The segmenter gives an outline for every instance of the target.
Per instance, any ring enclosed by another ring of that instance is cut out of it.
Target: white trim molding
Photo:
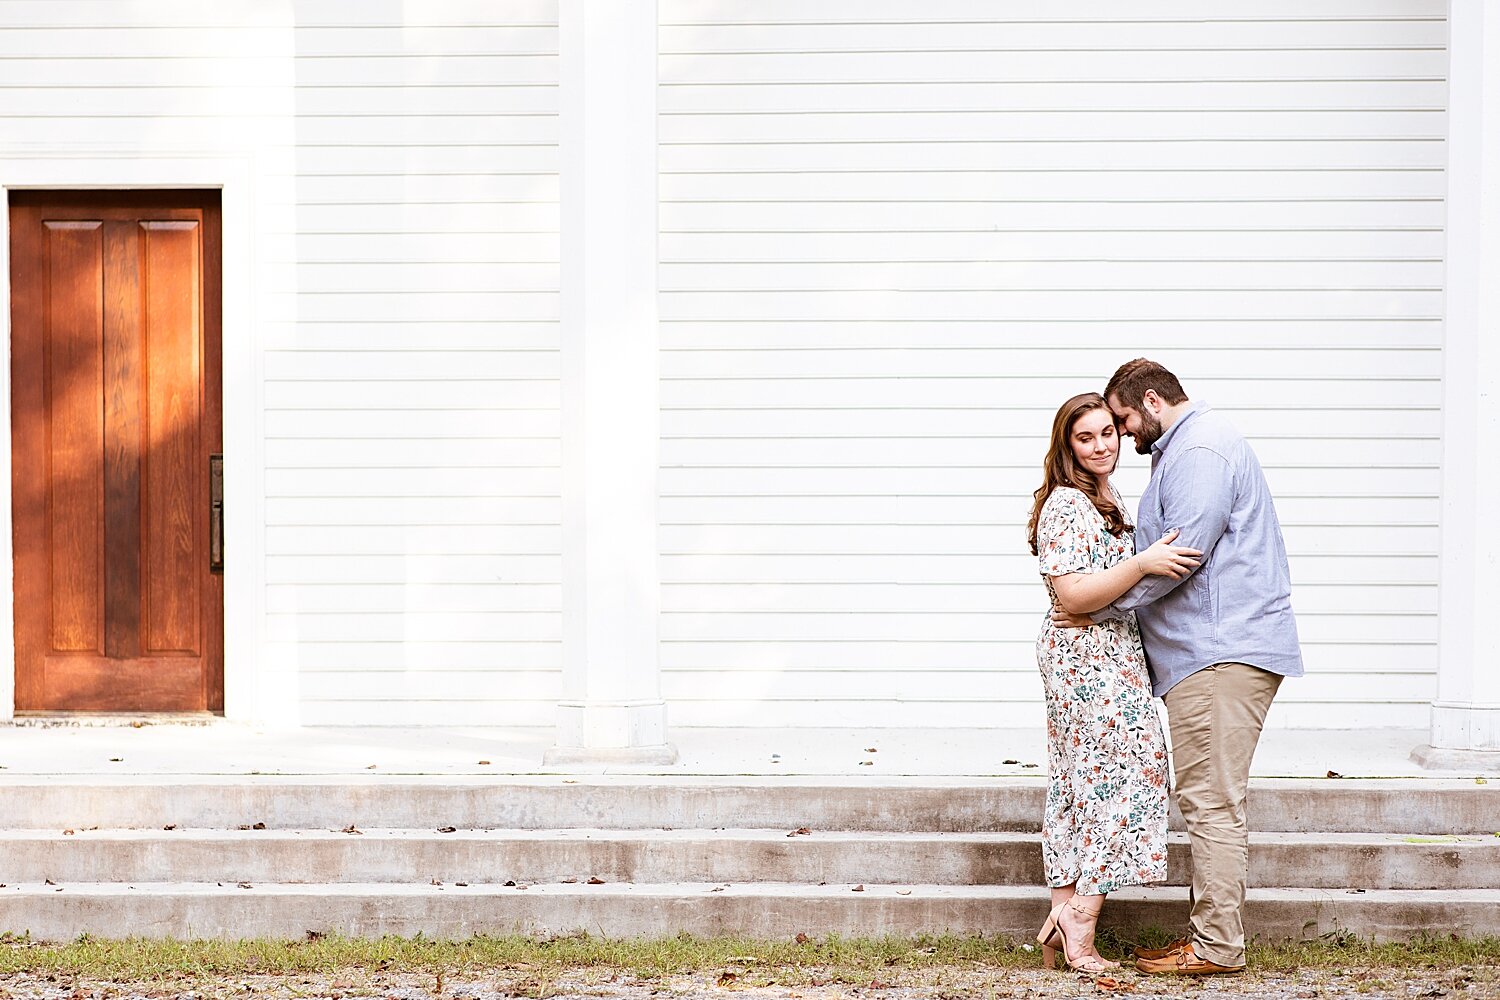
[[[563,543],[562,629],[563,695],[558,706],[558,744],[545,755],[548,765],[583,766],[598,763],[671,763],[677,755],[667,741],[665,701],[661,698],[658,659],[659,577],[657,549],[658,389],[656,88],[657,24],[655,0],[563,0],[560,6],[562,495]]]
[[[222,202],[222,322],[224,446],[226,457],[226,552],[224,640],[225,718],[264,724],[291,721],[296,711],[295,686],[270,682],[262,637],[264,579],[261,336],[255,313],[257,233],[261,231],[255,196],[255,153],[142,152],[138,149],[73,148],[6,152],[0,156],[0,192],[21,189],[220,189]],[[12,574],[7,570],[0,581],[0,720],[14,719],[14,595]],[[6,499],[0,505],[0,551],[8,568],[12,563],[10,408],[0,408],[0,478]],[[0,293],[8,346],[10,321],[9,210],[0,211]],[[0,393],[9,399],[9,364],[0,368]]]
[[[1485,0],[1453,0],[1450,6],[1449,147],[1447,217],[1440,575],[1439,671],[1432,711],[1431,747],[1437,750],[1500,754],[1500,670],[1496,670],[1489,617],[1500,598],[1500,544],[1494,528],[1496,496],[1500,494],[1500,470],[1493,458],[1493,443],[1500,438],[1500,11]]]

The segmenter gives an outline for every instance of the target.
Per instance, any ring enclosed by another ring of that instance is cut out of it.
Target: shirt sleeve
[[[1171,463],[1164,472],[1159,495],[1163,506],[1163,523],[1167,529],[1176,528],[1181,530],[1173,544],[1201,550],[1200,566],[1181,579],[1158,575],[1145,576],[1112,604],[1090,616],[1096,623],[1123,616],[1133,609],[1155,602],[1185,582],[1207,565],[1219,540],[1227,530],[1234,497],[1234,472],[1228,460],[1209,448],[1198,447],[1191,449]]]
[[[1092,506],[1083,493],[1070,489],[1055,492],[1044,505],[1037,531],[1039,570],[1043,576],[1059,576],[1081,572],[1090,572],[1093,567],[1092,553],[1094,534],[1084,506]]]

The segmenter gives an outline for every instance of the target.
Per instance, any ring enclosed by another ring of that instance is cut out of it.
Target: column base
[[[1431,729],[1432,733],[1431,744],[1436,749],[1470,751],[1500,754],[1500,704],[1490,704],[1479,702],[1449,702],[1435,701],[1432,706]]]
[[[663,700],[649,701],[616,701],[564,702],[559,704],[557,743],[543,754],[544,766],[575,767],[602,765],[672,765],[678,761],[677,749],[666,740],[666,706]]]
[[[1421,767],[1431,770],[1454,770],[1470,772],[1500,773],[1500,751],[1453,749],[1425,745],[1414,748],[1409,758]]]

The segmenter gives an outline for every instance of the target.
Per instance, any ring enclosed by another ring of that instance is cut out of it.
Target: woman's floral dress
[[[1042,841],[1047,884],[1054,888],[1076,883],[1079,895],[1106,893],[1125,886],[1163,881],[1166,877],[1168,762],[1160,721],[1152,699],[1146,662],[1134,614],[1083,628],[1061,628],[1052,624],[1049,610],[1035,648],[1046,697],[1049,773]],[[1057,604],[1053,576],[1104,571],[1135,554],[1130,531],[1117,538],[1109,533],[1102,515],[1082,491],[1060,486],[1046,500],[1038,524],[1039,565],[1054,608]]]

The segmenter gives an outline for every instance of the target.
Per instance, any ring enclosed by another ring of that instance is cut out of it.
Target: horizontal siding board
[[[1262,264],[1290,260],[1309,263],[1378,261],[1396,263],[1441,261],[1444,250],[1442,232],[1434,230],[1414,233],[1408,229],[1370,230],[1315,230],[1299,233],[1295,257],[1289,257],[1286,232],[1253,229],[1153,231],[1149,245],[1143,245],[1140,231],[1081,230],[1067,231],[1003,232],[913,230],[909,231],[716,233],[710,232],[663,234],[662,243],[663,268],[669,275],[677,265],[718,266],[731,263],[792,264],[831,262],[938,262],[947,265],[975,262],[1154,262],[1180,264],[1201,261]]]
[[[557,526],[560,518],[560,499],[552,496],[518,497],[343,497],[269,498],[265,504],[267,526],[358,525],[399,525],[414,526],[503,524]]]
[[[331,437],[341,440],[421,438],[467,439],[511,436],[520,438],[557,437],[561,423],[556,410],[548,407],[470,410],[454,408],[418,410],[306,410],[280,409],[267,412],[264,426],[268,441]]]
[[[418,205],[357,205],[342,204],[297,206],[298,235],[324,235],[357,236],[376,234],[408,235],[474,234],[491,237],[514,233],[527,234],[556,234],[560,219],[557,203],[460,204],[444,203],[425,203]]]
[[[1026,201],[944,202],[927,186],[898,201],[800,203],[792,190],[780,201],[687,203],[664,201],[659,209],[663,228],[676,232],[889,231],[1031,232],[1084,231],[1125,231],[1150,234],[1159,228],[1171,231],[1273,230],[1290,233],[1321,229],[1422,229],[1441,232],[1444,220],[1441,203],[1428,200],[1300,200],[1290,196],[1253,202],[1231,200],[1160,201],[1149,204],[1102,200],[1080,203],[1064,200],[1041,205]]]
[[[1039,323],[1004,319],[901,321],[879,319],[817,323],[802,321],[744,321],[726,317],[709,320],[681,320],[661,325],[661,340],[663,349],[785,349],[978,348],[1027,348],[1035,343],[1038,330],[1072,350],[1117,350],[1120,343],[1136,344],[1139,350],[1191,358],[1201,351],[1222,349],[1231,345],[1241,352],[1264,351],[1293,352],[1311,349],[1436,349],[1441,347],[1441,318],[1411,318],[1253,321],[1230,317],[1173,324],[1136,320],[1094,322],[1048,318]],[[1255,334],[1254,344],[1243,344],[1248,331]],[[1247,405],[1248,410],[1267,408]]]
[[[407,468],[321,468],[269,469],[266,473],[266,492],[268,497],[311,497],[324,496],[406,497],[425,496],[449,497],[558,495],[561,474],[555,467],[462,468],[428,468],[418,477]]]
[[[803,0],[756,0],[753,8],[721,0],[661,0],[658,18],[663,25],[703,25],[749,23],[866,23],[875,22],[968,24],[979,21],[1033,22],[1155,22],[1170,26],[1189,15],[1193,21],[1301,20],[1398,19],[1444,19],[1447,9],[1444,0],[1345,0],[1260,0],[1250,9],[1240,0],[1196,0],[1188,6],[1180,0],[1132,0],[1127,9],[1115,0],[1071,0],[1066,4],[996,4],[991,0],[925,0],[919,7],[906,0],[819,0],[815,5]]]
[[[356,587],[336,584],[277,585],[266,588],[266,609],[272,614],[401,614],[555,612],[560,608],[560,586],[555,584],[496,583],[485,584],[464,583],[454,584],[372,585]]]
[[[269,526],[266,530],[266,552],[271,555],[461,555],[470,554],[501,555],[548,555],[559,551],[560,542],[558,526],[476,524],[369,525],[318,524],[301,526]]]
[[[561,578],[561,559],[559,555],[526,555],[462,554],[428,555],[407,553],[396,555],[361,556],[344,554],[268,556],[266,560],[267,584],[317,584],[359,586],[374,584],[391,585],[459,584],[504,582],[523,583],[559,583]]]
[[[1140,140],[1041,142],[1014,141],[1002,136],[978,135],[948,142],[890,141],[769,142],[737,145],[730,160],[721,144],[682,142],[661,145],[659,157],[663,174],[698,173],[893,171],[974,172],[1004,170],[1233,170],[1354,170],[1441,169],[1446,164],[1444,139],[1391,137],[1365,140],[1302,139],[1249,142],[1203,140],[1149,141]]]
[[[537,409],[557,404],[558,384],[539,380],[517,380],[498,385],[491,381],[470,382],[451,380],[426,382],[403,379],[348,381],[267,381],[264,391],[269,411],[290,410],[420,411],[461,412],[492,410]]]
[[[264,449],[267,469],[332,468],[383,468],[421,470],[432,468],[465,468],[488,469],[554,467],[560,465],[560,443],[554,438],[529,439],[504,436],[487,438],[380,439],[366,438],[347,440],[333,438],[269,441]]]
[[[410,611],[396,614],[287,614],[267,613],[266,634],[271,641],[295,641],[299,643],[390,642],[552,642],[560,640],[559,615],[555,612],[420,613]],[[428,689],[428,699],[448,695],[439,689]],[[357,686],[354,691],[346,690],[346,696],[357,694]]]
[[[1443,18],[1383,18],[1330,20],[1241,18],[1233,20],[1185,18],[1164,23],[1157,20],[1101,19],[1097,21],[1015,20],[999,18],[967,20],[958,31],[953,23],[908,21],[892,23],[859,22],[778,24],[764,23],[677,26],[667,23],[658,32],[662,55],[728,55],[743,52],[841,53],[986,51],[991,52],[1127,52],[1143,57],[1158,51],[1262,50],[1443,48],[1447,41],[1447,26]]]
[[[790,192],[796,201],[971,201],[976,202],[1119,201],[1150,202],[1283,200],[1289,188],[1296,190],[1298,200],[1430,200],[1443,198],[1446,186],[1441,170],[1400,168],[1388,170],[1182,170],[1111,170],[1062,172],[1049,170],[994,170],[965,172],[885,171],[800,171],[731,174],[718,172],[678,173],[661,178],[661,197],[672,202],[715,200],[758,202],[787,200]],[[493,183],[487,187],[506,190],[522,186],[522,178],[511,184]],[[352,184],[351,201],[367,186]]]
[[[1335,106],[1352,110],[1443,108],[1447,96],[1443,79],[1378,81],[1180,80],[1087,82],[1083,81],[970,83],[901,81],[857,81],[819,84],[769,83],[742,87],[733,110],[737,113],[1020,111],[1073,111],[1125,107],[1143,111],[1314,110]],[[720,85],[683,82],[662,89],[660,107],[665,114],[725,113]]]
[[[1071,378],[1075,372],[1111,372],[1119,361],[1121,350],[1080,350],[1062,347],[926,350],[847,349],[843,350],[667,350],[662,357],[663,375],[670,379],[709,378],[793,378],[811,371],[826,373],[829,377],[876,378],[893,376],[942,378],[961,371],[966,378],[1053,379]],[[1296,376],[1308,379],[1372,379],[1398,372],[1405,378],[1429,380],[1441,377],[1442,362],[1440,350],[1393,351],[1365,350],[1301,350],[1292,355],[1279,351],[1240,351],[1228,346],[1223,350],[1194,352],[1196,380],[1269,380],[1286,373],[1290,357],[1295,359]]]
[[[1193,80],[1234,80],[1445,79],[1448,64],[1443,47],[1286,48],[1271,52],[1264,49],[1223,47],[1210,51],[1164,48],[1140,52],[1107,49],[1036,51],[966,51],[958,44],[940,53],[895,49],[877,52],[743,52],[717,55],[661,53],[659,75],[663,83],[714,83],[727,86],[790,82],[811,84],[881,80],[944,82],[1018,82]],[[953,25],[954,35],[962,37],[966,25]]]

